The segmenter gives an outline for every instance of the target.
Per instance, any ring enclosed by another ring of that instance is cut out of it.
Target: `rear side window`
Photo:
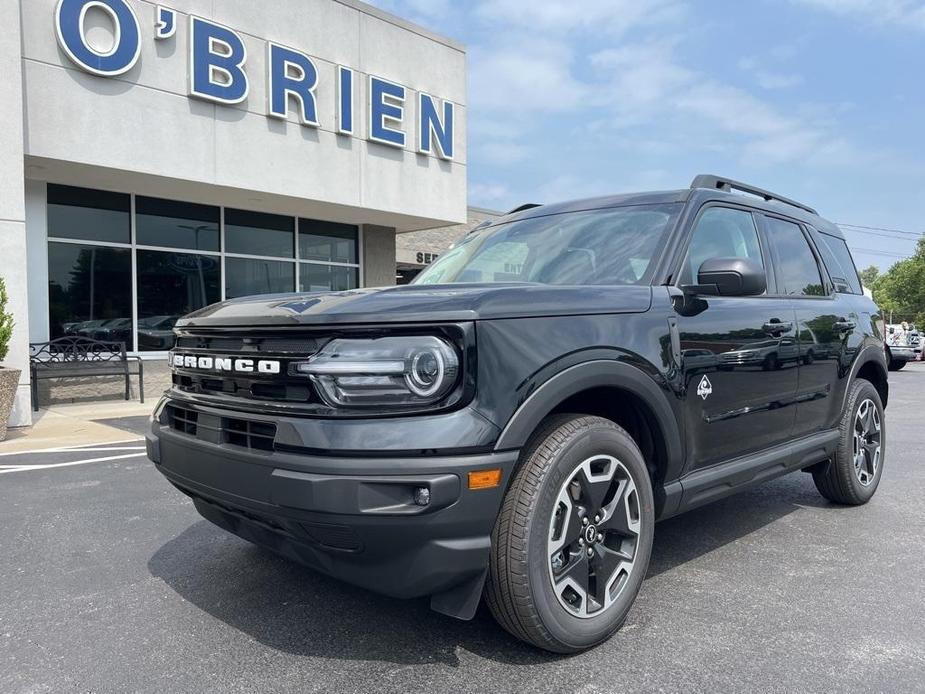
[[[782,293],[793,296],[825,296],[825,291],[815,256],[801,228],[796,224],[775,218],[765,217],[769,245],[773,254],[778,280],[778,290]]]
[[[817,237],[822,240],[819,248],[826,266],[835,286],[836,292],[845,293],[862,294],[862,289],[858,274],[846,242],[842,239],[820,232]]]

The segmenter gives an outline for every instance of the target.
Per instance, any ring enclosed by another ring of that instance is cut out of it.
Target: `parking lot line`
[[[0,466],[0,474],[39,470],[80,465],[139,457],[145,456],[146,452],[141,452],[124,454],[115,456],[108,456],[76,461],[55,464],[35,465]]]
[[[72,446],[57,447],[19,451],[0,452],[0,457],[15,456],[44,453],[71,452],[106,450],[119,450],[121,449],[109,447],[121,444],[128,444],[143,441],[143,437],[136,437],[136,438],[110,442],[94,443],[84,444]]]

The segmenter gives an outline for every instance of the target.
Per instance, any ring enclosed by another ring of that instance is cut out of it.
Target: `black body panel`
[[[874,320],[876,306],[864,295],[835,293],[821,261],[820,297],[784,294],[761,221],[765,215],[795,223],[811,241],[819,231],[841,239],[838,229],[802,206],[732,194],[719,189],[697,188],[683,191],[620,196],[520,209],[498,223],[624,205],[675,202],[685,205],[653,266],[653,280],[644,286],[552,286],[528,283],[423,285],[331,293],[245,298],[208,307],[178,321],[179,349],[190,354],[253,354],[278,358],[286,365],[279,376],[252,374],[203,375],[182,366],[156,413],[148,439],[149,456],[172,483],[192,497],[201,514],[224,528],[330,574],[374,590],[401,597],[432,595],[434,609],[468,619],[474,612],[486,570],[492,527],[522,450],[541,421],[553,411],[582,412],[582,398],[594,392],[598,408],[621,401],[650,434],[645,450],[655,486],[656,516],[665,517],[730,494],[752,484],[825,461],[834,449],[836,429],[852,378],[871,378],[887,403],[886,359]],[[465,394],[450,404],[418,412],[338,412],[320,405],[308,379],[290,371],[286,360],[306,359],[335,337],[396,335],[457,335]],[[756,296],[708,296],[679,281],[693,226],[707,206],[746,211],[755,221],[762,250],[755,262],[768,269],[766,293]],[[501,468],[501,485],[490,489],[468,489],[468,472]],[[431,494],[428,507],[416,506],[413,491],[423,486]]]

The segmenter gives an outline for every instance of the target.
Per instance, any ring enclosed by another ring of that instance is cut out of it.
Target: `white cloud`
[[[792,0],[796,2],[845,16],[855,16],[867,19],[876,24],[897,24],[918,29],[925,30],[925,4],[919,0]]]
[[[573,110],[587,97],[589,87],[574,77],[570,68],[573,60],[572,52],[566,43],[534,37],[509,37],[490,48],[475,45],[469,49],[469,96],[472,109],[493,113],[499,111],[514,113],[531,112],[557,112]]]
[[[511,196],[511,192],[506,185],[498,183],[482,183],[476,182],[469,185],[468,190],[470,201],[477,205],[481,204],[488,205],[508,200]]]
[[[755,73],[756,81],[761,88],[770,90],[775,89],[784,89],[800,85],[804,82],[803,77],[795,73],[777,73],[760,70]]]
[[[636,0],[558,0],[487,0],[479,5],[475,11],[478,17],[494,25],[498,24],[528,26],[532,32],[557,35],[587,30],[619,36],[634,28],[658,25],[670,21],[676,21],[686,13],[686,6],[677,0],[650,0],[643,2]]]
[[[791,71],[783,71],[775,68],[768,68],[766,64],[770,62],[776,66],[791,61],[797,54],[797,48],[790,44],[783,44],[774,47],[769,52],[770,59],[761,59],[754,56],[744,57],[739,60],[738,66],[740,70],[751,74],[757,85],[766,90],[791,88],[800,85],[804,80],[802,75]]]

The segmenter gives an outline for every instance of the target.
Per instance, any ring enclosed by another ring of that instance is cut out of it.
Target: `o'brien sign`
[[[86,72],[105,77],[114,77],[129,71],[138,61],[141,49],[142,30],[135,12],[126,0],[59,0],[55,17],[58,42],[71,61]],[[189,96],[223,104],[236,104],[245,100],[249,92],[249,78],[246,68],[248,57],[246,47],[240,35],[232,29],[196,16],[189,16],[188,76]],[[266,45],[267,116],[286,119],[290,97],[297,101],[300,121],[304,126],[319,127],[315,92],[319,87],[318,71],[311,57],[297,50],[268,41]],[[405,148],[404,111],[407,89],[402,85],[370,75],[368,79],[368,140]],[[453,159],[454,103],[418,92],[417,151],[447,159]],[[355,72],[350,67],[336,66],[336,133],[354,135],[356,128],[355,97]],[[100,10],[109,16],[113,27],[113,46],[104,53],[90,44],[86,35],[86,15],[90,9]],[[157,5],[153,30],[155,40],[173,40],[179,17],[174,9]]]

